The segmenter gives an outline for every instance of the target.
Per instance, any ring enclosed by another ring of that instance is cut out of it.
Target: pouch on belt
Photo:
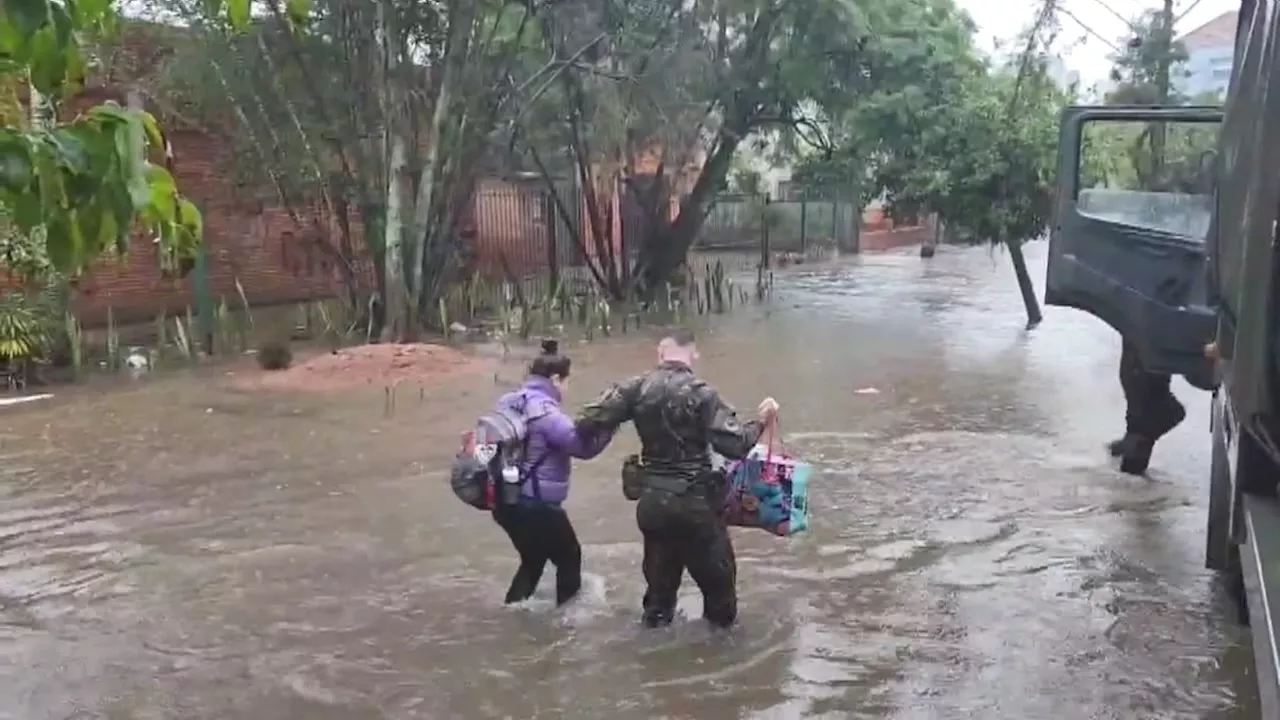
[[[720,508],[723,504],[727,486],[727,476],[721,471],[707,471],[693,481],[682,478],[648,473],[633,455],[624,462],[623,471],[623,486],[624,496],[629,500],[638,500],[645,490],[651,489],[668,492],[674,495],[682,496],[693,493],[703,495],[712,508]]]
[[[623,495],[628,501],[638,501],[646,490],[652,489],[664,491],[679,495],[685,494],[692,486],[690,482],[684,479],[652,474],[648,472],[640,460],[639,455],[631,455],[624,460],[621,471]]]
[[[624,497],[630,501],[638,501],[647,485],[645,473],[638,455],[630,455],[624,461],[621,469],[622,489]]]

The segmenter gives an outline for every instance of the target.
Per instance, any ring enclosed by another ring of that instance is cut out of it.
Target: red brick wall
[[[173,169],[179,188],[202,212],[209,256],[212,291],[215,299],[224,298],[232,308],[241,304],[236,286],[238,280],[251,306],[292,302],[333,296],[341,287],[341,278],[332,256],[319,246],[318,242],[336,243],[339,235],[336,225],[327,233],[316,228],[315,219],[321,216],[316,208],[299,208],[301,224],[293,220],[285,209],[253,197],[238,189],[226,166],[232,149],[222,138],[207,132],[170,125],[165,129],[175,157]],[[135,233],[126,258],[103,258],[77,281],[73,305],[87,327],[104,324],[109,308],[119,323],[147,320],[161,313],[177,313],[194,304],[192,276],[171,280],[162,275],[153,242],[142,233]],[[124,103],[120,93],[98,89],[85,92],[62,110],[68,118],[80,109],[108,100]],[[0,277],[0,289],[16,284],[12,278]]]
[[[174,173],[180,189],[202,210],[213,296],[225,298],[232,307],[241,304],[235,282],[239,282],[251,305],[271,304],[332,296],[341,287],[339,274],[331,258],[314,244],[319,233],[312,223],[314,210],[302,217],[302,228],[284,210],[238,193],[232,180],[226,176],[227,145],[217,138],[196,131],[169,131],[169,140],[175,155]],[[194,302],[192,275],[177,281],[162,277],[154,246],[146,238],[135,237],[130,255],[122,261],[108,260],[97,264],[79,284],[77,308],[87,324],[103,320],[109,306],[117,318],[140,319],[164,312],[178,312]],[[336,227],[328,235],[336,241]]]
[[[931,239],[934,231],[931,224],[927,223],[922,225],[912,226],[889,230],[863,229],[859,238],[859,252],[870,252],[883,251],[901,247],[921,244]]]

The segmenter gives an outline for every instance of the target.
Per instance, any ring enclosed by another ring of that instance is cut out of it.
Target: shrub
[[[12,362],[32,360],[42,357],[47,350],[51,340],[50,325],[50,318],[38,302],[20,293],[9,293],[0,299],[0,361],[8,361]]]
[[[263,370],[274,371],[287,369],[291,366],[293,359],[292,352],[287,342],[275,340],[264,343],[259,349],[257,355],[258,363]]]

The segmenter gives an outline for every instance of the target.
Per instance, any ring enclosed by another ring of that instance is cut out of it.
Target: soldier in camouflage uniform
[[[714,388],[696,376],[691,366],[698,356],[692,333],[680,332],[659,343],[659,364],[655,369],[612,388],[583,410],[576,424],[583,434],[611,432],[627,420],[633,421],[642,444],[640,463],[644,486],[637,503],[636,518],[644,540],[643,572],[648,587],[643,599],[644,622],[647,627],[664,626],[672,622],[683,572],[686,568],[704,596],[704,617],[714,625],[727,628],[733,624],[737,615],[736,560],[723,513],[725,474],[713,468],[711,450],[731,459],[741,459],[750,452],[769,423],[776,417],[777,403],[768,397],[759,406],[759,420],[740,423],[733,408],[723,401]]]
[[[1135,475],[1142,475],[1147,471],[1156,442],[1183,421],[1186,415],[1185,408],[1170,390],[1171,375],[1152,372],[1144,368],[1137,347],[1123,339],[1119,376],[1126,404],[1126,435],[1108,444],[1111,456],[1121,458],[1120,471]]]

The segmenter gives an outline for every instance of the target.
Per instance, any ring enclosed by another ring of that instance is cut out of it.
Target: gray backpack
[[[476,450],[473,456],[459,455],[455,460],[451,477],[451,486],[455,494],[465,503],[477,509],[491,510],[501,504],[513,504],[518,501],[524,483],[533,476],[535,497],[539,494],[536,485],[536,470],[546,456],[538,459],[526,471],[521,471],[527,451],[529,424],[538,418],[526,418],[525,408],[522,404],[514,408],[502,408],[478,418],[475,434]]]

